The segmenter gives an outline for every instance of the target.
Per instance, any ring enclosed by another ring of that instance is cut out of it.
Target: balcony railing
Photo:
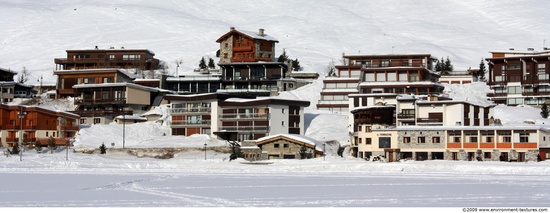
[[[414,119],[415,115],[416,114],[405,114],[400,113],[397,117],[401,119]]]
[[[127,110],[123,112],[123,111],[102,110],[97,110],[89,111],[79,110],[77,111],[71,111],[69,112],[74,113],[79,115],[82,117],[95,117],[112,116],[116,116],[124,114],[127,115],[132,115],[133,113],[133,111],[129,111]]]
[[[172,108],[174,109],[170,109],[170,114],[183,114],[200,113],[209,113],[211,112],[211,108]]]
[[[125,98],[113,99],[85,99],[75,98],[74,100],[74,104],[77,105],[85,105],[104,104],[124,104],[126,103],[126,99]]]
[[[267,132],[269,131],[269,127],[265,126],[221,126],[223,127],[219,128],[219,131],[238,131],[255,132]]]
[[[417,122],[422,123],[441,123],[443,122],[441,118],[417,118]]]
[[[211,122],[211,120],[174,120],[170,122],[171,127],[172,126],[202,126],[207,125],[205,126],[210,126]]]
[[[269,114],[263,113],[238,113],[234,114],[224,114],[219,116],[220,119],[267,119],[269,118]]]
[[[76,90],[74,89],[59,89],[58,92],[60,94],[75,94],[76,92]]]

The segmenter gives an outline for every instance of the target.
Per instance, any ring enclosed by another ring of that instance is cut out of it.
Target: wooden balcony
[[[63,95],[69,95],[76,94],[76,90],[71,88],[72,89],[58,89],[58,94]]]
[[[85,99],[75,98],[74,100],[74,104],[77,105],[93,105],[112,104],[126,104],[126,100],[125,98],[113,99]]]
[[[235,47],[233,48],[233,52],[252,52],[253,48],[252,50],[252,46],[243,46],[239,47]]]

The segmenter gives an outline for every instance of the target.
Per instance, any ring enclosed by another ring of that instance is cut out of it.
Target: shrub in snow
[[[102,154],[106,154],[106,151],[107,149],[104,143],[101,143],[103,144],[99,147],[101,155]]]

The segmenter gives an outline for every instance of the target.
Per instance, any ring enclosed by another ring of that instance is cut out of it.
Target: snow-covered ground
[[[327,157],[303,160],[270,160],[265,165],[245,163],[243,159],[229,161],[229,154],[215,151],[214,147],[226,147],[228,143],[197,134],[191,137],[169,136],[167,126],[153,122],[126,125],[116,124],[83,126],[75,142],[75,146],[67,151],[63,146],[52,153],[45,149],[39,154],[34,150],[28,150],[21,156],[0,157],[0,183],[4,183],[0,189],[0,207],[187,207],[227,207],[383,207],[385,212],[387,207],[442,207],[458,211],[465,207],[549,207],[550,161],[521,163],[499,162],[429,161],[404,161],[392,163],[370,162],[350,157],[346,151],[342,157],[336,154],[337,147],[327,147]],[[345,146],[347,142],[347,115],[316,110],[308,108],[306,112],[307,136],[324,141],[336,140]],[[495,116],[500,117],[505,125],[519,123],[528,120],[541,124],[548,121],[539,117],[540,109],[529,107],[515,107],[497,106]],[[166,159],[155,158],[156,154],[129,154],[128,150],[136,148],[188,148],[187,152],[176,152],[172,158]],[[480,82],[469,86],[448,85],[447,92],[458,99],[476,91],[483,91],[486,86]],[[74,150],[97,149],[102,143],[108,147],[107,155],[79,153]],[[301,97],[315,86],[311,85],[280,95],[286,97]],[[51,101],[51,108],[62,108],[65,104]],[[126,150],[122,150],[122,134],[124,126],[124,141]],[[402,212],[403,208],[391,209]]]

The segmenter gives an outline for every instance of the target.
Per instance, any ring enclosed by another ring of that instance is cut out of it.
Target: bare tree
[[[26,83],[29,79],[30,72],[28,71],[26,67],[23,67],[22,71],[21,72],[18,77],[18,81],[16,81],[23,84]]]

